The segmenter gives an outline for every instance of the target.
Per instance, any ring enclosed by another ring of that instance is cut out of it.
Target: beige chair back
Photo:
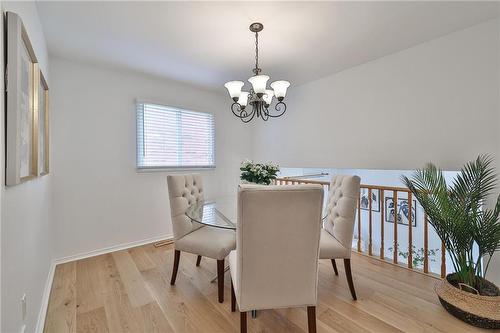
[[[191,205],[204,200],[204,196],[202,179],[199,174],[188,174],[186,175],[168,175],[167,179],[169,195],[172,225],[173,227],[174,240],[180,239],[187,234],[201,226],[198,222],[193,222],[185,214],[187,208]]]
[[[335,237],[344,247],[351,248],[353,236],[357,204],[360,190],[360,177],[356,176],[337,175],[332,178],[330,185],[329,197],[326,212],[328,217],[325,222],[324,226],[325,230]]]
[[[317,185],[258,186],[252,185],[240,185],[238,197],[237,257],[236,282],[240,311],[311,305],[315,305],[317,300],[318,260],[323,196],[322,186]]]

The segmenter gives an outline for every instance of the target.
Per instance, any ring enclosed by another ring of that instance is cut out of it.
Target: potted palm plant
[[[500,293],[497,286],[484,278],[491,259],[496,251],[500,250],[500,195],[493,209],[485,209],[485,202],[497,185],[497,181],[492,164],[492,159],[488,156],[479,156],[476,160],[468,163],[464,166],[450,186],[446,182],[441,170],[431,163],[423,169],[417,170],[411,178],[403,176],[402,180],[418,200],[429,217],[429,221],[444,244],[453,264],[454,271],[436,285],[435,290],[443,307],[453,315],[472,325],[485,328],[500,328]]]

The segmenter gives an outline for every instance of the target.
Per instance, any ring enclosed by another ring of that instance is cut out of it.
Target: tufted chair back
[[[332,178],[330,185],[329,197],[327,207],[327,218],[324,225],[325,230],[333,236],[345,247],[350,249],[352,241],[355,221],[355,214],[360,188],[360,177],[356,176],[337,175]]]
[[[171,213],[171,217],[173,228],[174,240],[177,240],[194,230],[195,230],[202,226],[199,223],[193,222],[185,214],[187,208],[191,205],[204,200],[204,196],[202,180],[201,176],[198,174],[189,174],[187,175],[168,175],[167,179]]]
[[[236,234],[236,252],[237,262],[236,267],[231,266],[231,275],[234,282],[236,298],[241,311],[248,311],[252,309],[267,309],[317,304],[318,261],[323,195],[323,188],[319,185],[310,185],[264,186],[240,184],[238,195],[238,224]]]

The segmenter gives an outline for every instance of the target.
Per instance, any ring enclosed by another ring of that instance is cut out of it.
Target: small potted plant
[[[423,248],[418,249],[413,244],[411,254],[412,252],[412,261],[413,267],[423,267],[425,259],[425,249]],[[436,262],[435,258],[437,254],[440,250],[437,248],[435,249],[428,249],[427,252],[428,262]],[[400,256],[404,259],[407,260],[409,256],[409,251],[400,250],[399,242],[397,245],[398,256]],[[393,246],[388,248],[389,253],[393,253]]]
[[[479,156],[476,160],[468,163],[464,166],[450,186],[446,182],[441,170],[429,163],[424,169],[417,170],[411,179],[403,176],[402,180],[418,200],[429,217],[429,221],[444,244],[453,264],[454,272],[434,286],[441,303],[448,312],[466,322],[475,326],[485,328],[500,328],[500,293],[497,286],[484,278],[492,257],[500,248],[500,195],[497,199],[494,209],[486,209],[485,204],[488,197],[496,187],[497,181],[491,158],[487,156]]]
[[[250,160],[246,160],[241,163],[240,170],[241,174],[240,178],[243,182],[250,183],[266,185],[270,185],[272,181],[276,179],[279,171],[279,166],[273,163],[255,163]]]

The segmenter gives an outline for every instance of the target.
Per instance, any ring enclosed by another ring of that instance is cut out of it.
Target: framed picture
[[[360,208],[364,210],[369,210],[369,201],[370,203],[369,193],[368,189],[364,188],[361,188],[360,191],[361,191],[360,196]],[[371,195],[372,207],[372,211],[377,212],[381,211],[380,210],[380,200],[379,191],[377,190],[372,190]]]
[[[406,199],[402,199],[398,198],[398,202],[397,207],[394,207],[394,201],[392,197],[385,197],[385,208],[386,216],[385,218],[386,222],[394,223],[395,212],[397,212],[397,223],[408,226],[409,209],[408,200]],[[416,200],[412,200],[412,226],[416,228]]]
[[[48,105],[49,95],[49,90],[48,85],[43,74],[39,68],[39,66],[35,66],[35,82],[37,82],[34,99],[35,99],[35,113],[38,120],[38,175],[42,176],[49,173],[49,110]]]
[[[6,185],[10,186],[18,184],[38,176],[38,120],[35,113],[35,101],[34,97],[36,84],[34,80],[35,66],[37,60],[27,33],[19,16],[11,12],[7,12],[7,81],[6,88],[7,92],[6,99],[7,103],[6,146]]]

